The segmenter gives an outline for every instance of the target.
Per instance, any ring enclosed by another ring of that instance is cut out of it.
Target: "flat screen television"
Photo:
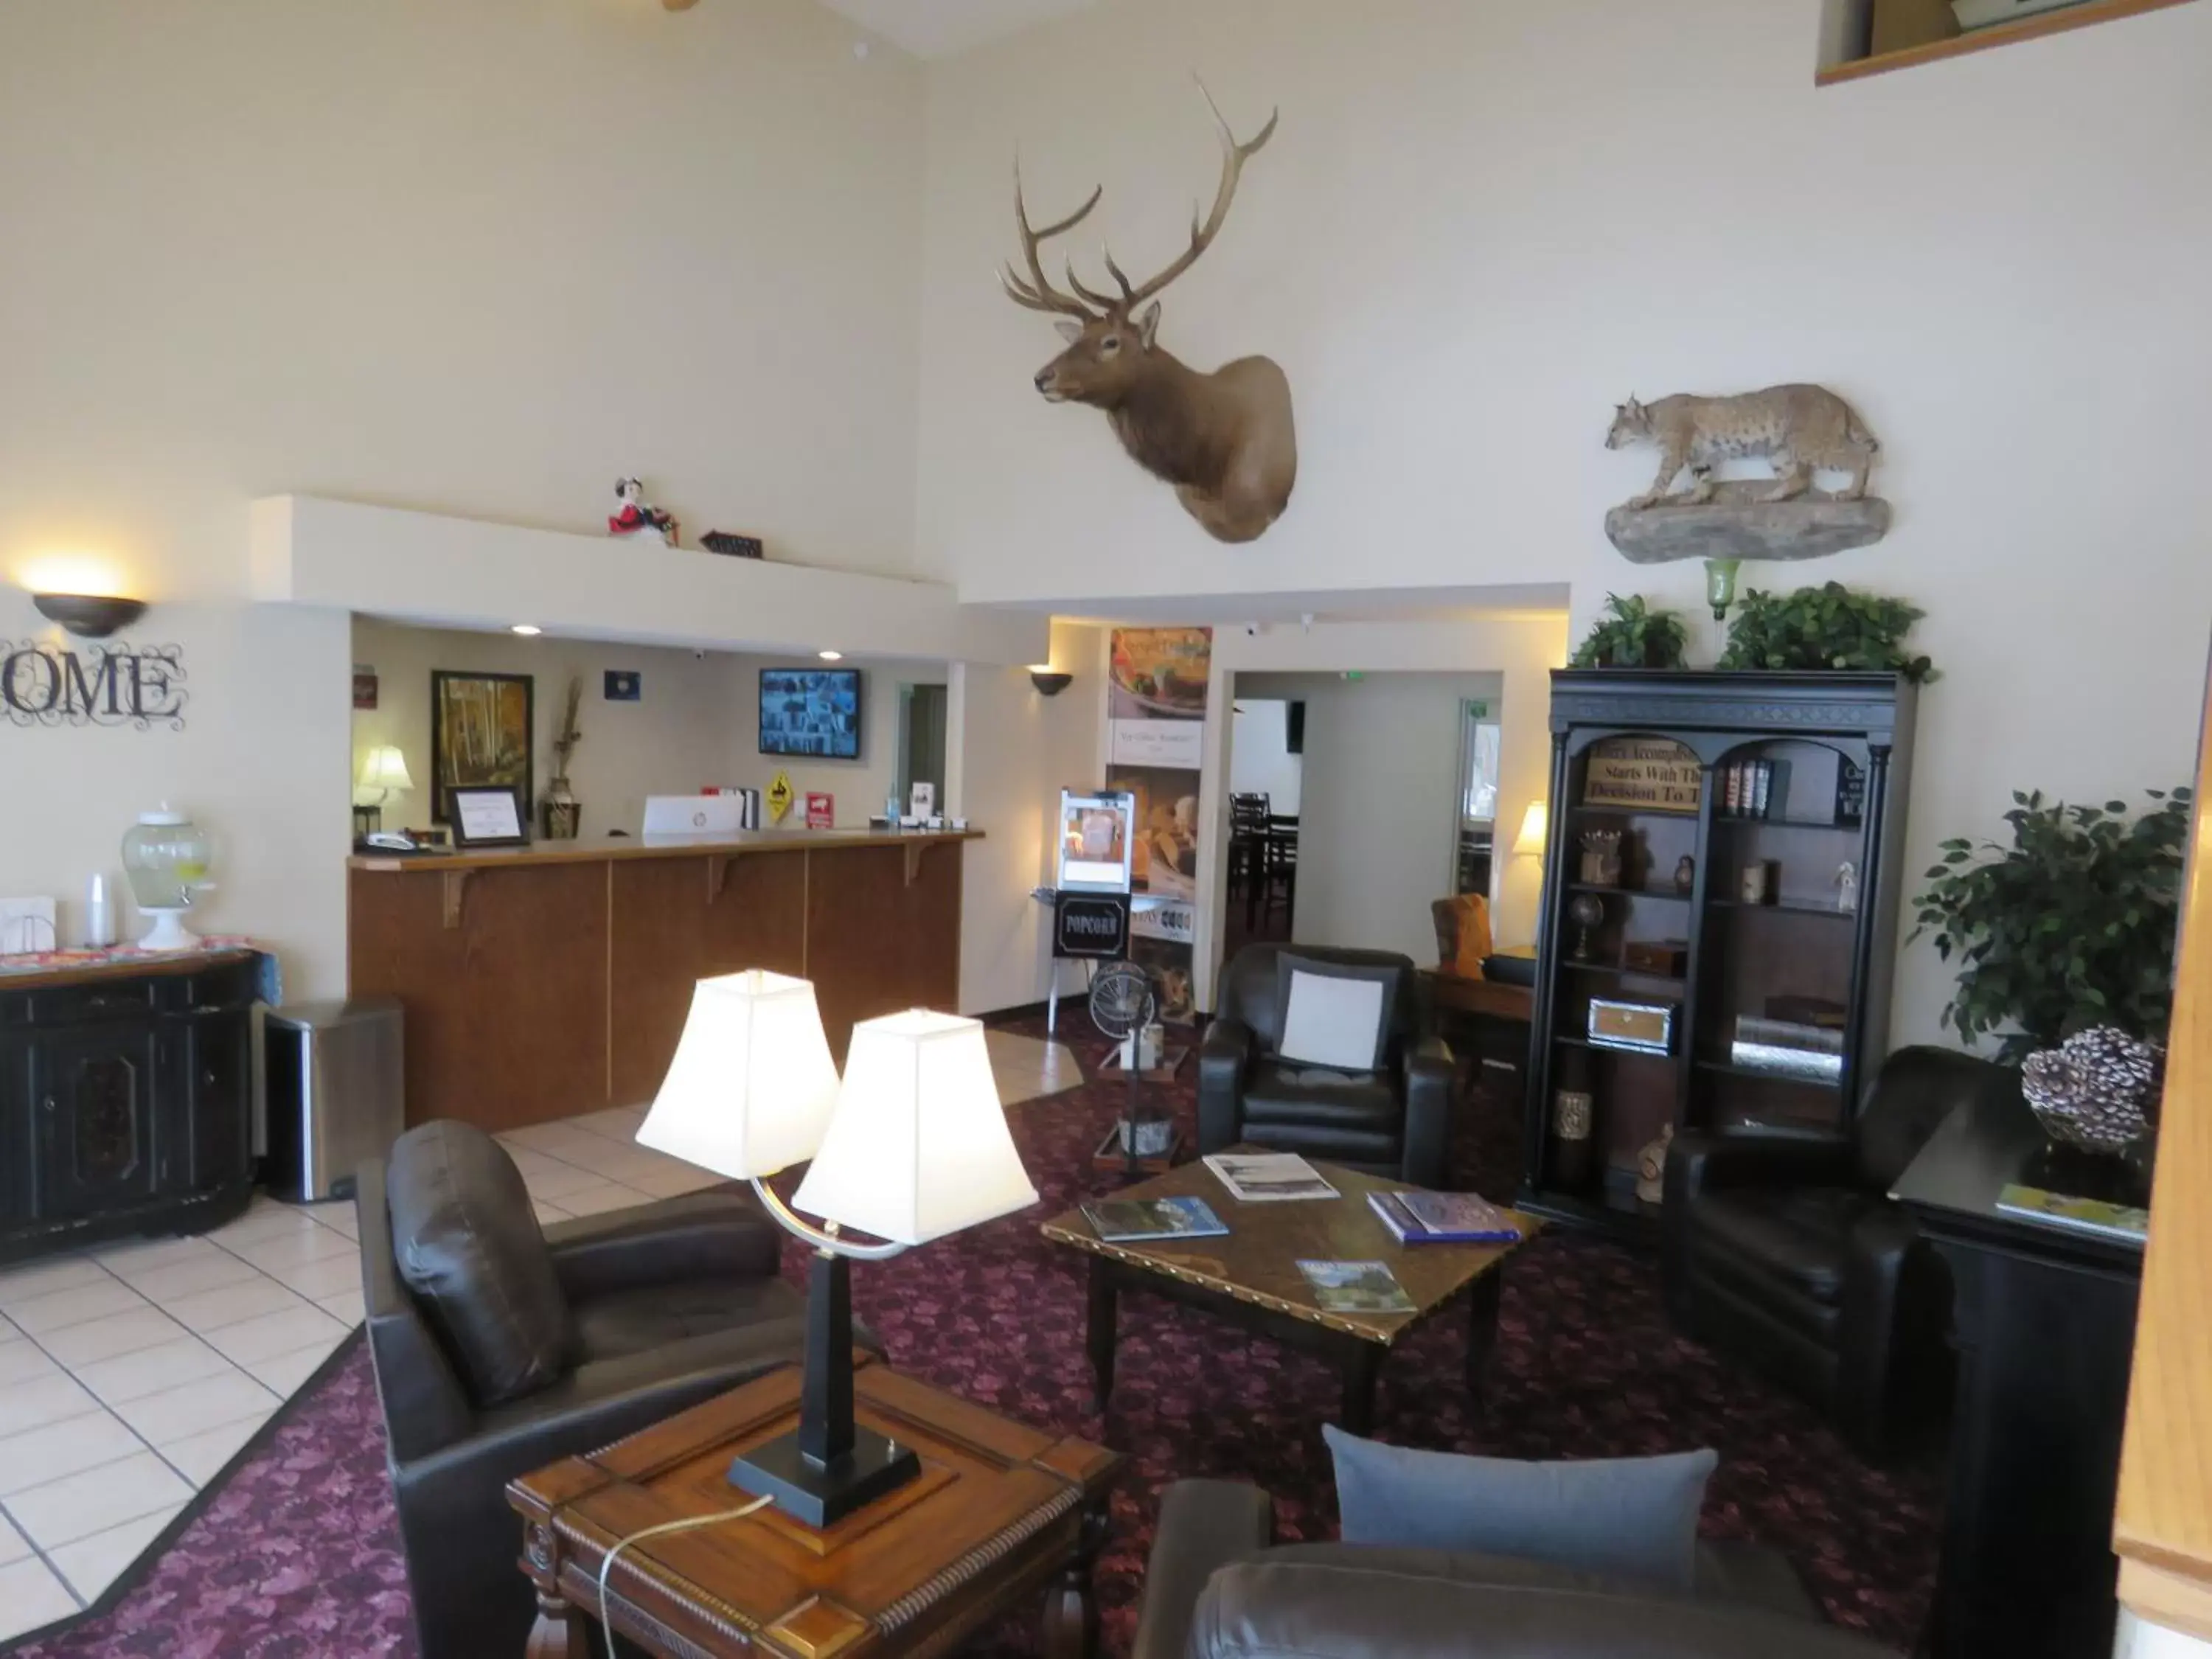
[[[763,755],[854,760],[860,758],[861,727],[861,674],[857,669],[772,668],[761,670],[759,702],[760,727],[759,749]]]

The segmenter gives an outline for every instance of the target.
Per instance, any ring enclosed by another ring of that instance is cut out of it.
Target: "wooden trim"
[[[448,930],[458,929],[463,925],[465,914],[465,895],[471,872],[465,868],[451,868],[443,872],[442,919],[444,927]]]
[[[2118,1595],[2121,1601],[2141,1619],[2212,1643],[2212,1588],[2196,1579],[2176,1575],[2138,1561],[2123,1559],[2119,1567]]]
[[[39,991],[118,979],[183,975],[202,973],[252,959],[260,952],[252,947],[226,946],[212,951],[201,950],[179,956],[155,955],[121,957],[100,963],[9,971],[0,975],[0,994]]]
[[[2086,0],[2086,3],[1972,31],[1962,35],[1836,64],[1816,73],[1816,85],[1825,87],[1973,53],[2020,41],[2045,37],[2184,3],[2188,0]]]
[[[647,842],[633,839],[541,842],[529,846],[414,855],[355,855],[349,860],[349,869],[384,874],[410,874],[447,871],[546,866],[644,859],[804,853],[811,848],[904,846],[912,854],[930,845],[983,839],[983,831],[880,831],[741,832],[727,838]]]
[[[2212,823],[2202,791],[2212,774],[2212,694],[2200,740],[2197,798],[2191,838],[2155,1171],[2114,1524],[2115,1548],[2124,1561],[2187,1583],[2203,1604],[2212,1608],[2212,1327],[2204,1314],[2212,1299]]]

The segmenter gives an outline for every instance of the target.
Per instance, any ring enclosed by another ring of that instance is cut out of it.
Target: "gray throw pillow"
[[[1406,1449],[1371,1442],[1326,1425],[1323,1432],[1334,1462],[1344,1542],[1472,1552],[1547,1563],[1565,1569],[1632,1579],[1688,1594],[1694,1589],[1697,1528],[1705,1485],[1718,1460],[1712,1449],[1645,1458],[1558,1462],[1528,1462]]]
[[[565,1368],[572,1335],[567,1301],[521,1175],[502,1147],[482,1131],[459,1122],[440,1120],[408,1131],[393,1146],[387,1171],[387,1202],[397,1271],[445,1340],[476,1406],[485,1408],[529,1395],[555,1382]]]
[[[1397,963],[1349,963],[1317,958],[1285,950],[1277,957],[1276,1031],[1278,1057],[1289,1063],[1319,1065],[1346,1072],[1373,1072],[1381,1069],[1387,1059],[1401,971]],[[1301,1052],[1291,1018],[1293,990],[1301,975],[1322,981],[1372,988],[1368,1012],[1357,1032],[1331,1031],[1328,1042],[1310,1052]]]

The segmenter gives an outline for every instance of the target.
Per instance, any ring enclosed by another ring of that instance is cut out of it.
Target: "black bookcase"
[[[1554,1219],[1640,1235],[1656,1225],[1659,1209],[1635,1194],[1638,1156],[1666,1127],[1830,1134],[1847,1126],[1886,1050],[1917,688],[1892,674],[1564,670],[1553,673],[1551,799],[1520,1206]],[[1749,870],[1764,872],[1764,892],[1746,893]]]

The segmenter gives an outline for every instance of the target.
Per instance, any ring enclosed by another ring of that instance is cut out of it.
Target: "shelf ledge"
[[[2008,22],[1989,26],[1959,36],[1842,63],[1817,71],[1817,86],[1826,87],[1967,55],[2021,41],[2037,39],[2185,3],[2189,0],[2087,0],[2081,4]]]

